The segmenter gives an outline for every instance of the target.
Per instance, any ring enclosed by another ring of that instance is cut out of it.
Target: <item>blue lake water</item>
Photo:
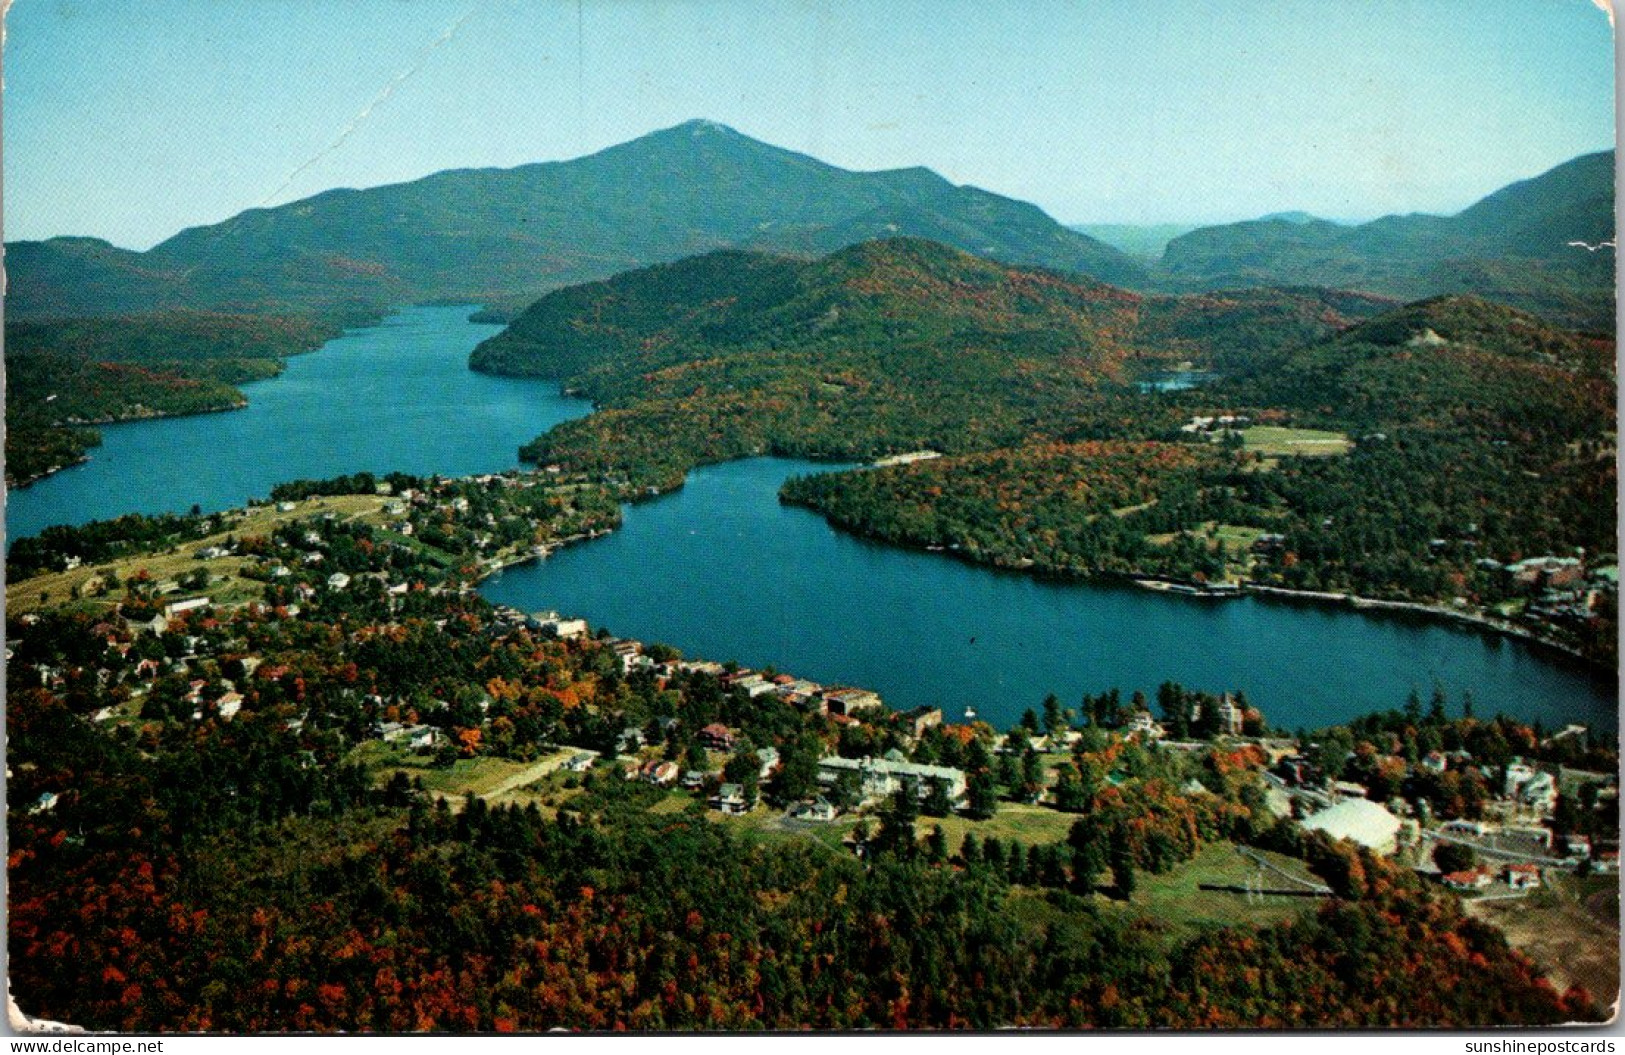
[[[183,512],[195,503],[208,512],[242,505],[250,497],[265,497],[275,483],[302,478],[323,478],[360,471],[453,475],[498,471],[516,466],[518,447],[558,422],[590,411],[586,401],[562,398],[553,382],[493,378],[467,370],[468,353],[502,327],[468,322],[472,307],[426,307],[401,310],[376,326],[350,331],[312,354],[293,357],[280,377],[244,386],[250,406],[232,412],[102,426],[103,446],[90,450],[91,460],[8,494],[7,537],[29,536],[52,524],[77,524],[131,512]]]
[[[485,595],[526,609],[557,608],[622,634],[674,645],[690,655],[780,668],[812,679],[878,689],[892,706],[941,705],[957,717],[968,706],[1002,727],[1053,691],[1073,706],[1085,691],[1154,689],[1166,679],[1209,690],[1242,688],[1277,726],[1315,726],[1402,704],[1411,688],[1427,696],[1438,682],[1457,708],[1462,690],[1471,690],[1479,713],[1616,727],[1616,686],[1557,654],[1448,623],[1254,599],[1207,601],[1120,587],[1048,582],[867,542],[836,531],[814,513],[777,504],[777,488],[789,474],[828,468],[785,460],[758,459],[698,470],[680,492],[628,508],[624,530],[488,580]],[[316,354],[294,358],[282,376],[250,386],[247,410],[105,427],[92,461],[9,495],[7,537],[124,513],[228,508],[289,479],[372,470],[458,475],[512,468],[519,445],[589,406],[560,396],[556,384],[481,376],[466,370],[468,351],[498,328],[467,322],[467,308],[412,308],[337,339]]]
[[[588,618],[621,635],[670,644],[692,655],[778,669],[821,682],[852,684],[879,691],[891,706],[939,705],[956,717],[968,706],[1000,728],[1053,692],[1074,706],[1085,692],[1143,689],[1151,699],[1164,679],[1211,691],[1241,689],[1279,727],[1315,727],[1402,705],[1413,688],[1426,699],[1436,683],[1445,689],[1456,714],[1463,689],[1471,692],[1480,716],[1501,711],[1550,724],[1581,720],[1612,729],[1616,723],[1615,686],[1523,643],[1432,619],[1360,614],[1330,606],[1249,598],[1221,601],[1163,595],[1137,588],[1058,582],[972,566],[945,555],[895,549],[840,533],[815,513],[777,503],[776,492],[787,476],[829,468],[790,460],[757,459],[698,469],[680,492],[628,508],[624,529],[604,539],[560,551],[544,562],[510,569],[485,583],[486,597],[525,609],[551,608]]]

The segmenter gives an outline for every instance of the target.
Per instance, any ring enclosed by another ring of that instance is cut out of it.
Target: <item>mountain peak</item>
[[[722,123],[708,119],[696,118],[684,122],[674,127],[671,131],[685,131],[696,137],[710,134],[741,135],[735,129]]]

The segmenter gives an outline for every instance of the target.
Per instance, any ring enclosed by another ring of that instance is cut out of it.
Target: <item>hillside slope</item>
[[[1153,413],[1165,428],[1173,419],[1140,401],[1132,382],[1147,367],[1189,359],[1210,360],[1239,345],[1252,353],[1324,339],[1387,305],[1375,298],[1313,290],[1258,291],[1185,298],[1147,297],[1086,279],[990,262],[931,241],[898,239],[860,244],[813,261],[728,250],[548,294],[475,351],[470,362],[477,371],[556,378],[600,403],[601,413],[555,430],[525,452],[531,457],[644,476],[655,486],[673,486],[692,465],[768,450],[814,456],[865,458],[925,447],[943,451],[980,450],[1037,439],[1064,441],[1096,437]]]
[[[1159,275],[1175,290],[1199,290],[1238,286],[1306,284],[1368,290],[1410,300],[1444,293],[1471,292],[1537,312],[1562,324],[1601,330],[1612,330],[1615,255],[1611,247],[1593,251],[1570,243],[1595,245],[1614,238],[1614,151],[1606,151],[1573,159],[1537,177],[1504,187],[1455,216],[1390,216],[1352,227],[1317,220],[1267,219],[1198,229],[1170,240],[1159,267]]]

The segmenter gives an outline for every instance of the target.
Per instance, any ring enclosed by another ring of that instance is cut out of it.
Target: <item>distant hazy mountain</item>
[[[1152,224],[1146,225],[1107,223],[1070,225],[1072,230],[1085,234],[1145,262],[1153,262],[1160,258],[1169,241],[1196,228],[1198,224]]]
[[[1259,218],[1263,220],[1276,220],[1294,223],[1328,222],[1304,211],[1282,211],[1269,214]]]
[[[764,143],[713,122],[693,121],[575,160],[514,168],[446,171],[407,183],[362,190],[338,189],[277,208],[248,210],[220,224],[186,230],[145,253],[128,252],[91,239],[57,239],[9,246],[11,317],[116,313],[170,307],[252,307],[441,300],[525,302],[548,290],[723,247],[744,246],[821,253],[858,241],[897,234],[925,236],[1006,262],[1039,265],[1120,283],[1145,281],[1143,268],[1118,251],[1056,223],[1035,206],[951,183],[925,168],[855,173]]]
[[[1196,229],[1169,242],[1159,270],[1167,285],[1182,290],[1303,284],[1367,290],[1407,299],[1467,291],[1530,310],[1571,325],[1612,328],[1615,252],[1610,248],[1593,251],[1569,243],[1597,244],[1614,237],[1614,151],[1579,157],[1532,179],[1503,188],[1455,216],[1413,215],[1384,217],[1366,224],[1346,226],[1299,215]]]

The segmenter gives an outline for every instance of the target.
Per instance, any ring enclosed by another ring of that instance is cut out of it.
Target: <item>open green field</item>
[[[958,854],[966,833],[974,833],[981,841],[993,836],[1004,842],[1019,842],[1030,845],[1060,842],[1066,839],[1077,817],[1047,808],[1017,803],[1001,802],[994,817],[984,821],[971,820],[962,816],[939,818],[921,816],[916,827],[923,837],[935,825],[941,825],[947,838],[950,854]]]
[[[1252,426],[1240,432],[1245,450],[1268,456],[1324,456],[1345,454],[1354,446],[1345,433],[1271,426]]]
[[[377,741],[370,741],[358,746],[351,759],[367,766],[377,785],[385,784],[398,770],[411,778],[422,778],[425,788],[433,794],[460,800],[470,792],[492,801],[506,801],[507,797],[521,794],[524,787],[546,777],[577,752],[563,749],[535,762],[521,762],[486,756],[458,760],[449,767],[442,768],[431,765],[428,757],[398,746]]]
[[[1219,843],[1206,846],[1196,857],[1163,875],[1136,872],[1136,888],[1130,903],[1140,911],[1179,930],[1244,923],[1258,927],[1285,920],[1319,905],[1319,899],[1268,895],[1255,897],[1234,893],[1199,889],[1203,883],[1247,886],[1260,883],[1258,866],[1241,855],[1233,843]],[[1272,853],[1262,853],[1272,864],[1292,875],[1317,883],[1302,861]],[[1265,872],[1261,882],[1264,888],[1280,888],[1288,885],[1280,876]]]
[[[1234,557],[1247,556],[1259,537],[1267,533],[1264,529],[1250,526],[1223,524],[1213,525],[1215,538],[1223,548],[1227,556]]]

